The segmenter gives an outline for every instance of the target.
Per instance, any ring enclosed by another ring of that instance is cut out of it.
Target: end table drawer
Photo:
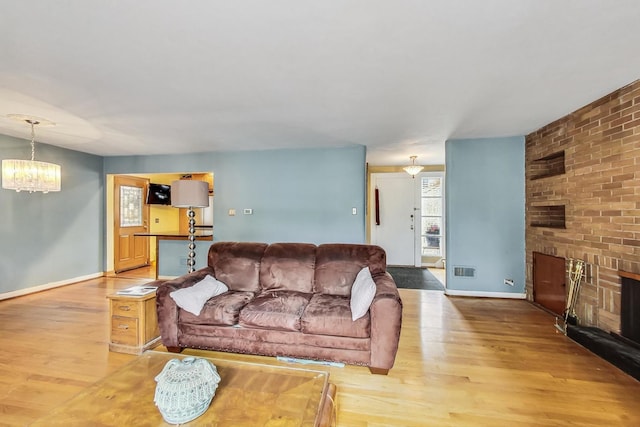
[[[114,343],[134,346],[138,344],[138,318],[133,318],[117,316],[112,316],[111,335],[111,341]]]
[[[115,300],[112,303],[112,311],[114,316],[133,317],[138,317],[139,309],[139,304],[137,301]]]

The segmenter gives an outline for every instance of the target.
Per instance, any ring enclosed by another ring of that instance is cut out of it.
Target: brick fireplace
[[[579,324],[619,333],[621,328],[621,271],[636,275],[640,274],[640,79],[601,98],[558,120],[526,136],[526,283],[527,299],[533,300],[532,266],[534,252],[565,258],[583,259],[588,265],[589,274],[583,281],[576,311]]]

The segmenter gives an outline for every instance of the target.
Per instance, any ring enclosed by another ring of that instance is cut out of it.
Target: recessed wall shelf
[[[536,227],[561,228],[566,228],[565,223],[565,205],[547,205],[545,206],[530,206],[529,209],[530,227]]]
[[[561,175],[565,173],[565,151],[558,151],[560,152],[553,153],[549,155],[535,160],[530,163],[529,168],[531,180],[535,180],[553,176]]]

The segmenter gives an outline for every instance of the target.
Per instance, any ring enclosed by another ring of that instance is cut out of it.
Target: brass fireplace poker
[[[558,324],[558,318],[556,318],[556,328],[566,335],[568,324],[577,324],[578,317],[575,312],[579,294],[581,281],[585,264],[583,260],[569,259],[568,273],[569,281],[569,287],[565,311],[563,314],[563,325]]]

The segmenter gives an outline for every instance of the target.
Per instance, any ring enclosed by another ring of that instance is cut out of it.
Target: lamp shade
[[[12,190],[33,192],[40,191],[44,193],[60,191],[61,187],[61,169],[59,165],[50,163],[31,160],[5,159],[2,162],[2,188]]]
[[[208,183],[204,181],[190,180],[177,180],[172,182],[171,187],[171,203],[173,207],[183,208],[196,207],[209,207],[208,187]]]
[[[2,188],[13,190],[17,192],[24,191],[31,193],[39,191],[44,193],[61,191],[61,169],[60,165],[39,161],[35,161],[35,125],[51,126],[56,124],[48,120],[20,114],[10,114],[6,117],[22,122],[27,122],[31,128],[31,160],[9,159],[2,159]]]

